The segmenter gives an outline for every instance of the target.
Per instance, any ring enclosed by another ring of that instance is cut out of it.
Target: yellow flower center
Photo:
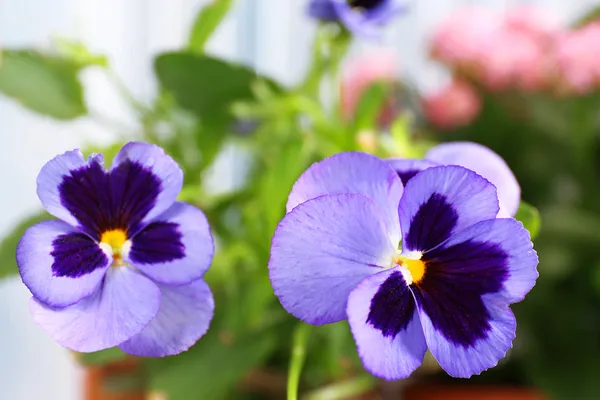
[[[398,264],[408,269],[412,278],[412,282],[408,283],[419,283],[423,279],[426,270],[426,266],[425,262],[420,259],[410,258],[405,256],[399,255],[397,261]]]
[[[115,265],[119,265],[122,260],[122,253],[123,247],[127,241],[127,235],[125,231],[121,229],[113,229],[102,233],[100,238],[100,242],[105,244],[109,246],[112,250],[113,256],[113,260]]]

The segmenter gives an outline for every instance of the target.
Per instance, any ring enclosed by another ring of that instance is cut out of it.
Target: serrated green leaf
[[[14,99],[27,108],[38,113],[59,119],[74,119],[87,113],[86,107],[84,103],[82,86],[78,78],[79,69],[77,65],[67,60],[32,51],[20,50],[4,50],[2,54],[2,61],[0,65],[0,92]]]
[[[523,223],[524,227],[530,232],[531,238],[532,240],[536,238],[539,232],[541,225],[541,219],[539,211],[531,205],[525,202],[521,202],[515,218]]]
[[[204,49],[206,43],[225,17],[233,4],[233,0],[213,0],[212,2],[201,9],[196,18],[192,27],[188,44],[188,49],[193,52],[199,53],[203,53]]]
[[[50,215],[44,212],[35,214],[25,219],[3,238],[0,244],[0,279],[13,275],[19,274],[15,259],[16,249],[19,241],[26,229],[42,221],[52,219]]]

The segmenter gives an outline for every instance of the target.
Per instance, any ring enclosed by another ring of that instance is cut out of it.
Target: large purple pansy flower
[[[157,357],[176,354],[188,349],[207,331],[214,309],[211,291],[202,278],[211,263],[213,252],[213,241],[205,215],[195,207],[175,201],[182,187],[183,173],[177,164],[158,146],[142,143],[127,143],[116,156],[110,169],[104,169],[102,154],[93,154],[86,161],[79,150],[66,152],[49,161],[42,169],[37,180],[37,194],[46,210],[59,219],[42,222],[28,229],[19,242],[16,257],[22,279],[33,295],[30,307],[34,320],[60,345],[79,352],[91,352],[116,346],[133,355]]]
[[[319,325],[348,319],[363,363],[374,375],[387,379],[405,378],[420,365],[428,348],[446,372],[455,377],[468,377],[496,365],[510,347],[515,334],[516,321],[508,305],[522,300],[533,286],[538,275],[536,268],[538,261],[527,230],[517,220],[496,218],[499,208],[495,186],[474,172],[459,166],[437,166],[418,172],[404,187],[398,175],[388,162],[363,153],[341,153],[311,166],[294,185],[287,204],[288,213],[279,224],[273,238],[269,266],[270,278],[276,294],[286,310],[307,323]]]
[[[473,142],[453,142],[438,145],[430,149],[423,160],[405,159],[392,159],[388,160],[399,175],[404,185],[418,172],[429,167],[439,165],[459,165],[472,170],[488,180],[496,186],[500,205],[499,217],[514,217],[518,210],[521,198],[520,186],[512,171],[503,159],[496,153],[484,146]]]
[[[386,24],[400,12],[406,9],[404,3],[397,0],[311,0],[308,7],[309,16],[325,21],[335,21],[340,22],[357,35],[365,37],[375,37],[379,36],[382,26]]]

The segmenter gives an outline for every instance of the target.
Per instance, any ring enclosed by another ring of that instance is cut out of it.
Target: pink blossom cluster
[[[451,83],[436,93],[424,97],[422,105],[423,112],[427,120],[434,126],[442,130],[449,130],[468,125],[476,118],[481,109],[481,100],[479,95],[470,83],[459,80],[453,80]]]
[[[372,50],[352,59],[346,64],[342,75],[341,90],[341,111],[344,119],[352,119],[356,111],[358,103],[366,90],[373,84],[378,82],[392,84],[397,81],[399,70],[396,53],[390,48],[381,48],[376,50]],[[435,126],[444,130],[450,130],[460,126],[468,125],[479,113],[481,106],[481,100],[475,89],[465,81],[455,80],[438,92],[425,96],[422,102],[422,109],[427,120]],[[379,116],[378,122],[380,126],[387,126],[392,122],[397,113],[400,99],[392,95],[384,104]],[[369,135],[358,137],[359,141],[363,142],[369,139]],[[367,147],[371,147],[371,144],[363,144]]]
[[[380,48],[375,50],[372,50],[350,60],[345,66],[342,77],[341,88],[341,111],[345,119],[351,119],[356,111],[359,102],[364,93],[375,83],[384,83],[391,84],[398,80],[399,70],[396,52],[388,48]],[[384,126],[390,123],[394,116],[394,100],[391,96],[384,106],[379,118],[379,123]]]
[[[600,35],[600,23],[593,23],[579,29],[569,29],[561,25],[544,10],[532,7],[518,7],[501,14],[488,9],[476,8],[460,10],[443,22],[432,38],[431,52],[433,57],[451,67],[455,72],[479,83],[491,90],[552,91],[566,93],[586,93],[600,88]]]

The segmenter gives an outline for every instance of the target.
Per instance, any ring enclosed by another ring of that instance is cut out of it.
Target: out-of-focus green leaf
[[[117,347],[108,349],[92,353],[77,353],[76,357],[79,362],[85,365],[95,366],[99,366],[123,360],[127,357],[127,354],[125,353]]]
[[[51,219],[50,215],[44,212],[45,213],[38,213],[29,217],[24,220],[5,236],[0,243],[0,279],[9,276],[18,274],[18,270],[15,259],[16,249],[19,241],[27,228],[39,222],[46,220]]]
[[[59,54],[72,62],[80,68],[91,66],[108,67],[108,59],[105,55],[99,54],[93,54],[83,43],[71,41],[64,38],[58,38],[54,40],[54,45]]]
[[[196,141],[198,149],[201,151],[202,158],[201,163],[201,169],[203,169],[212,163],[212,162],[218,154],[231,128],[231,119],[228,115],[216,114],[203,116],[200,121],[200,125],[196,134]]]
[[[202,117],[210,116],[215,114],[222,115],[230,115],[230,107],[233,102],[247,100],[252,98],[251,84],[257,77],[254,71],[246,67],[230,63],[204,55],[182,52],[159,55],[155,61],[155,70],[162,86],[174,95],[175,99],[180,106],[194,112]]]
[[[515,218],[516,219],[522,222],[524,226],[530,233],[532,240],[536,238],[539,232],[541,224],[541,219],[539,211],[531,205],[525,202],[521,202]]]
[[[0,65],[0,92],[14,99],[32,111],[59,119],[72,119],[82,116],[87,112],[83,97],[83,90],[78,77],[79,67],[71,61],[31,51],[17,50],[4,50],[2,54],[2,61]]]
[[[600,6],[597,6],[592,8],[585,12],[586,13],[579,18],[578,18],[573,25],[576,28],[580,28],[595,21],[600,20]]]
[[[277,345],[275,336],[270,333],[250,334],[236,338],[230,344],[228,339],[223,339],[228,335],[219,335],[218,330],[213,327],[209,333],[189,351],[173,358],[162,360],[148,360],[150,371],[149,381],[151,390],[167,394],[168,400],[221,400],[226,399],[234,392],[239,381],[254,368],[261,364]]]
[[[264,213],[261,218],[265,221],[268,232],[272,233],[285,211],[285,204],[288,196],[294,183],[304,170],[308,161],[307,154],[304,150],[305,143],[301,137],[296,137],[281,147],[281,151],[273,160],[262,179],[260,192]]]
[[[382,82],[377,82],[370,85],[368,89],[364,91],[354,112],[354,118],[352,124],[352,128],[354,132],[364,129],[372,129],[376,127],[378,119],[382,112],[387,98],[390,93],[390,86]]]
[[[213,0],[211,3],[202,8],[198,14],[192,27],[188,44],[188,49],[193,52],[199,53],[203,53],[205,44],[227,14],[233,4],[233,0]]]

